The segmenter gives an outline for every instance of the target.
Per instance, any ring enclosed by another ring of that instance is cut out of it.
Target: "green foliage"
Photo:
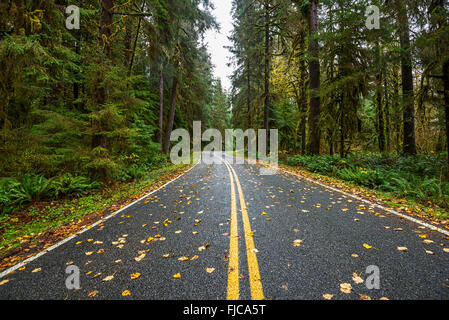
[[[59,177],[48,179],[41,175],[29,174],[22,175],[18,178],[4,178],[0,179],[0,215],[9,213],[13,213],[24,205],[31,202],[43,200],[54,199],[59,196],[63,196],[70,195],[79,197],[91,190],[100,188],[101,184],[82,176],[72,176],[69,172]]]
[[[428,202],[435,203],[444,208],[449,210],[449,181],[443,180],[447,165],[442,155],[438,156],[424,155],[413,157],[405,157],[397,155],[385,155],[361,153],[357,153],[344,158],[337,155],[333,156],[309,156],[295,155],[287,159],[287,164],[302,167],[312,172],[331,176],[363,186],[391,194],[397,197],[403,197],[415,200],[423,204]]]

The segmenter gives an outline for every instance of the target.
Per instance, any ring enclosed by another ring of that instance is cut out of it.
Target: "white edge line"
[[[121,212],[143,200],[143,199],[160,190],[164,188],[171,183],[177,180],[186,174],[197,166],[201,162],[199,161],[186,171],[180,175],[166,183],[162,186],[155,190],[147,194],[124,207],[118,210],[106,217],[102,218],[98,221],[86,227],[80,231],[64,239],[50,247],[27,259],[7,269],[0,273],[0,279],[16,270],[40,257],[49,252],[68,242],[78,236],[93,228],[101,223],[103,223]]]
[[[428,228],[433,231],[436,231],[445,235],[449,237],[449,230],[445,230],[432,225],[415,218],[409,216],[375,203],[368,200],[341,190],[337,188],[332,187],[318,181],[290,171],[288,170],[281,171],[290,174],[296,176],[335,192],[338,192],[345,195],[357,200],[365,203],[377,208],[383,210],[400,217]],[[263,163],[256,163],[259,165],[268,165]]]

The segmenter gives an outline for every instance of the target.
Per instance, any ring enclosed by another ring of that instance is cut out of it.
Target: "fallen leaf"
[[[138,262],[142,260],[146,255],[147,254],[143,253],[137,257],[134,258],[134,260]]]
[[[109,276],[108,276],[101,280],[105,282],[108,281],[109,281],[115,278],[113,277],[115,276],[111,275]]]
[[[185,261],[189,260],[189,258],[185,256],[178,258],[179,261]]]
[[[139,273],[132,273],[131,276],[132,281],[133,280],[138,278],[142,275]]]
[[[352,292],[352,288],[351,284],[347,283],[341,283],[340,286],[340,291],[344,293],[348,294]]]
[[[303,241],[304,240],[298,239],[293,241],[293,246],[298,247],[300,247]]]
[[[323,294],[322,297],[327,300],[331,300],[332,299],[334,295],[332,294]]]
[[[364,282],[364,281],[357,273],[353,273],[353,275],[352,280],[355,282],[353,283],[359,284]]]
[[[359,294],[360,299],[363,300],[372,300],[371,297],[368,296],[363,294]]]
[[[216,268],[206,268],[206,270],[208,273],[212,273],[215,269]]]
[[[126,290],[122,292],[122,296],[127,296],[131,295],[131,292],[128,290]]]
[[[181,278],[181,274],[180,273],[176,273],[178,274],[173,275],[173,278],[177,279]]]
[[[397,250],[402,251],[406,251],[409,249],[406,247],[402,247],[398,246],[397,249]]]
[[[41,271],[41,268],[34,268],[36,269],[32,270],[32,273],[36,273]]]
[[[89,298],[92,298],[96,296],[99,292],[100,291],[97,290],[90,292],[88,295]]]
[[[7,279],[0,281],[0,286],[5,284],[9,282],[9,280]]]
[[[370,245],[365,243],[363,245],[364,248],[369,249],[374,248]]]

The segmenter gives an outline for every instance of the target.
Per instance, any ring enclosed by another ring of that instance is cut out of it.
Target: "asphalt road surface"
[[[442,249],[449,248],[448,236],[361,202],[346,195],[286,173],[261,176],[259,164],[235,164],[232,157],[226,156],[226,160],[215,164],[200,163],[184,175],[132,206],[50,251],[0,279],[0,299],[191,299],[195,300],[236,299],[323,299],[323,296],[334,299],[386,298],[391,299],[449,299],[449,253]],[[375,284],[376,271],[366,272],[368,266],[376,266],[378,270],[379,289],[367,287],[366,283]],[[76,284],[73,279],[79,269],[79,289],[67,289]],[[397,247],[406,247],[402,252]]]

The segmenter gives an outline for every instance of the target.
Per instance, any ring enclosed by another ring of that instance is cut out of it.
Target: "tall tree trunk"
[[[399,82],[399,68],[395,66],[393,68],[393,105],[392,110],[394,110],[395,117],[394,118],[394,136],[395,140],[396,150],[400,150],[400,137],[399,139],[400,133],[400,123],[397,118],[399,118],[397,116],[400,106],[399,99],[400,101],[399,95],[399,91],[400,87]]]
[[[382,86],[383,76],[382,72],[380,52],[380,47],[377,43],[376,48],[377,67],[380,69],[376,76],[376,96],[377,118],[378,140],[379,150],[381,153],[385,152],[385,136],[384,119],[383,96]]]
[[[176,74],[173,78],[171,103],[168,122],[166,129],[163,151],[164,154],[168,154],[170,145],[170,138],[173,127],[175,114],[176,105],[177,91],[178,79]]]
[[[449,169],[449,59],[446,59],[443,64],[443,68],[442,69],[443,73],[444,93],[444,105],[445,115],[446,135],[446,143],[448,155],[447,161],[448,163],[448,171]],[[448,172],[448,178],[449,176],[449,170]]]
[[[106,58],[106,64],[109,64],[111,57],[111,45],[110,40],[113,17],[112,14],[113,0],[101,0],[101,10],[99,28],[99,34],[98,39],[100,47],[102,48]],[[106,149],[108,145],[108,141],[107,136],[103,133],[104,129],[99,121],[94,118],[92,120],[92,129],[93,133],[91,145],[92,149],[99,147]],[[98,109],[102,108],[108,100],[109,92],[109,88],[107,84],[104,86],[97,86],[95,95],[96,99],[96,104]],[[92,169],[90,173],[92,177],[98,175],[103,179],[107,173],[104,170]],[[102,72],[97,79],[97,83],[100,84],[104,78],[104,74]]]
[[[270,99],[270,57],[271,59],[270,52],[270,21],[269,2],[270,1],[266,0],[264,8],[265,12],[265,76],[264,93],[265,97],[264,110],[264,128],[266,131],[266,149],[268,153],[269,139],[269,121]]]
[[[158,141],[160,145],[161,151],[163,150],[163,119],[164,99],[164,79],[163,75],[164,69],[164,64],[165,63],[161,62],[160,69],[159,90],[159,103],[160,101],[159,110],[159,128]]]
[[[247,69],[247,111],[247,129],[251,128],[251,98],[250,73],[251,68],[250,70],[251,65],[250,64],[249,58],[248,56]]]
[[[390,143],[391,145],[390,136],[390,110],[390,105],[388,91],[388,74],[385,74],[384,81],[384,99],[385,103],[384,107],[385,123],[385,127],[386,147],[386,151],[390,153]]]
[[[310,38],[309,43],[309,52],[312,58],[309,62],[310,91],[311,96],[310,97],[309,132],[310,141],[309,150],[310,154],[320,154],[320,135],[319,120],[321,112],[320,99],[320,76],[319,47],[318,40],[314,39],[313,38],[318,30],[318,0],[311,0],[308,16],[309,24],[309,34]]]
[[[132,28],[132,22],[130,17],[128,17],[125,23],[125,33],[123,41],[124,41],[124,64],[125,68],[128,68],[130,63],[131,49]]]
[[[131,54],[131,58],[128,69],[128,77],[131,76],[135,57],[135,53],[136,51],[138,38],[140,31],[142,18],[140,17],[139,16],[138,23],[136,33],[134,41],[133,48]]]
[[[407,11],[407,7],[404,0],[400,1],[402,5],[399,9],[399,17],[398,21],[399,25],[399,30],[401,49],[402,50],[401,57],[402,83],[403,99],[403,124],[404,128],[403,139],[403,153],[411,155],[416,155],[415,131],[414,95],[412,62],[410,48],[410,32]]]

